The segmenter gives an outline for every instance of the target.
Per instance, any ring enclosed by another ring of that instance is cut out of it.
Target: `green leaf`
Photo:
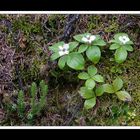
[[[120,43],[118,42],[117,41],[113,39],[108,42],[110,43]]]
[[[93,41],[93,43],[92,44],[96,46],[96,45],[99,46],[105,46],[106,44],[106,42],[104,40],[100,39],[98,40]]]
[[[112,83],[114,91],[116,92],[122,88],[123,87],[123,83],[122,78],[121,80],[118,76],[113,82],[113,85]]]
[[[80,43],[76,42],[70,42],[69,45],[69,51],[73,51],[78,45]]]
[[[117,49],[115,53],[115,61],[120,64],[121,63],[125,61],[127,57],[127,53],[126,49],[125,49],[122,47],[121,47]]]
[[[104,86],[102,85],[98,87],[97,87],[95,91],[97,97],[98,96],[102,96],[104,92]]]
[[[96,98],[90,98],[92,99],[85,100],[84,104],[84,108],[88,110],[89,109],[93,108],[96,104]]]
[[[82,55],[78,53],[74,52],[68,55],[67,65],[71,68],[76,70],[80,70],[84,69],[85,61]]]
[[[99,82],[104,82],[104,78],[100,75],[96,75],[92,78],[96,81]]]
[[[96,35],[95,34],[96,38],[94,41],[96,42],[98,40],[102,40],[100,35]]]
[[[88,73],[92,78],[97,72],[97,68],[94,66],[92,65],[87,68]]]
[[[131,45],[135,44],[131,41],[129,41],[125,44]]]
[[[90,60],[95,64],[97,64],[99,61],[101,56],[101,52],[99,48],[100,47],[94,46],[90,46],[89,48],[88,46],[88,50],[87,48],[86,54],[89,60]]]
[[[126,50],[131,52],[132,50],[133,52],[133,47],[130,45],[124,45],[124,47]]]
[[[89,79],[85,82],[85,86],[89,89],[93,89],[95,86],[95,81],[93,79]]]
[[[60,57],[59,53],[56,53],[52,54],[50,58],[51,60],[52,61],[53,61]]]
[[[109,49],[112,50],[118,49],[120,46],[119,44],[112,44]]]
[[[84,43],[86,43],[82,41],[82,38],[87,35],[92,35],[90,33],[87,33],[83,34],[76,35],[73,37],[76,41]]]
[[[59,42],[49,47],[49,51],[50,50],[54,52],[58,52],[59,50],[59,46],[63,46],[64,44],[63,40],[62,42]]]
[[[79,92],[82,97],[82,98],[87,99],[89,99],[95,97],[94,91],[89,89],[86,87],[81,87]]]
[[[121,100],[124,101],[130,102],[132,100],[131,97],[128,92],[124,91],[120,91],[116,92],[117,97]]]
[[[80,74],[79,72],[78,78],[81,79],[85,80],[90,78],[89,74],[85,72],[81,72]]]
[[[104,92],[110,93],[114,93],[115,92],[112,85],[108,84],[104,84],[103,86],[104,90]]]
[[[59,68],[62,69],[64,68],[67,61],[68,56],[66,55],[64,56],[63,56],[59,59],[58,64]]]
[[[80,46],[78,50],[78,53],[82,53],[86,51],[88,47],[88,45],[84,44],[80,45]]]

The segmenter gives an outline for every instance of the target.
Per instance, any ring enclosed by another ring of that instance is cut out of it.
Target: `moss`
[[[19,30],[23,31],[28,37],[30,34],[37,33],[41,33],[42,29],[41,31],[41,25],[39,20],[34,20],[36,19],[32,20],[31,18],[33,17],[24,16],[22,16],[16,20],[13,21],[13,30],[15,31]]]
[[[64,25],[66,21],[65,20],[66,16],[64,15],[48,15],[42,18],[42,27],[43,33],[47,40],[47,42],[52,41],[52,39],[57,38],[63,34],[64,29]]]
[[[111,21],[111,22],[108,27],[107,27],[103,30],[106,30],[104,31],[108,33],[113,32],[118,32],[119,27],[118,23],[115,22],[117,21]]]
[[[41,48],[36,48],[36,51],[34,53],[34,57],[31,58],[31,55],[28,59],[27,58],[25,63],[24,65],[21,69],[22,75],[23,80],[24,78],[24,83],[30,83],[30,81],[39,81],[41,77],[40,73],[42,66],[46,64],[47,60],[47,57],[45,53],[42,55],[43,51]],[[47,72],[46,70],[46,74],[47,76]]]
[[[99,24],[101,17],[99,16],[92,15],[94,16],[89,16],[88,22],[87,25],[87,31],[89,32],[93,29],[97,28],[99,25]]]
[[[99,64],[97,66],[99,73],[104,76],[106,82],[111,83],[116,76],[120,76],[124,82],[124,86],[123,88],[131,94],[133,101],[128,104],[118,100],[115,94],[104,94],[104,96],[98,98],[100,101],[100,106],[96,113],[93,109],[87,111],[83,110],[83,100],[79,95],[78,92],[80,81],[77,80],[77,75],[74,71],[70,72],[63,72],[56,68],[54,72],[54,78],[50,73],[49,90],[47,108],[45,113],[33,123],[39,125],[62,125],[70,119],[76,109],[77,113],[72,120],[71,125],[79,125],[83,124],[92,126],[96,125],[140,125],[140,93],[140,86],[139,82],[140,78],[140,66],[139,62],[140,58],[139,53],[139,48],[135,47],[134,52],[129,52],[128,58],[123,64],[119,65],[116,64],[113,59],[114,57],[114,51],[110,51],[107,46],[102,52],[102,57]],[[48,55],[45,49],[44,45],[48,47],[48,44],[44,43],[51,41],[51,43],[57,41],[58,37],[63,33],[67,15],[0,15],[0,19],[9,19],[13,26],[13,32],[20,30],[23,34],[27,41],[24,49],[20,47],[17,49],[17,54],[23,56],[21,65],[20,66],[21,77],[22,77],[25,87],[29,86],[31,82],[36,81],[37,83],[49,73],[45,68],[43,76],[41,76],[40,72],[43,66],[48,66]],[[124,25],[120,24],[118,15],[82,15],[78,23],[77,23],[73,34],[88,32],[95,34],[99,34],[108,41],[114,33],[119,32]],[[135,27],[134,29],[129,28],[125,30],[131,37],[133,41],[137,43],[137,39],[139,35],[139,28]],[[12,115],[7,121],[4,125],[8,125],[12,123],[16,124],[22,124],[20,122],[16,122],[16,120]],[[9,32],[7,40],[13,47],[14,45],[12,35]],[[135,109],[137,117],[128,119],[129,115],[125,112],[130,112],[131,115]],[[4,32],[8,33],[7,27],[1,25],[0,29]],[[53,63],[51,69],[53,73],[55,63]],[[80,108],[77,109],[77,104],[82,104]],[[13,81],[15,85],[18,81]],[[46,28],[42,28],[43,25]]]
[[[119,31],[119,27],[120,27],[118,23],[117,16],[111,16],[111,19],[109,16],[101,15],[89,15],[87,19],[88,20],[87,24],[86,31],[90,32],[94,32],[95,34],[94,30],[100,32],[100,31],[104,31],[106,33],[112,33],[112,32],[114,33]]]

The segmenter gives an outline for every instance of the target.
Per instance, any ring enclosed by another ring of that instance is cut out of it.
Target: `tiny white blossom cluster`
[[[59,46],[59,55],[62,56],[68,54],[69,54],[69,44],[64,44],[63,46]]]
[[[82,42],[83,40],[86,44],[87,43],[91,44],[96,38],[96,36],[92,35],[86,35],[86,36],[82,38]]]
[[[131,40],[126,36],[120,36],[119,39],[123,44],[125,44],[129,41]]]

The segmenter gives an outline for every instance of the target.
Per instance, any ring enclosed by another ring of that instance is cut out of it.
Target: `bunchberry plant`
[[[95,82],[101,83],[104,82],[104,78],[101,75],[97,74],[97,68],[94,66],[92,65],[87,68],[87,72],[83,72],[79,73],[78,77],[79,79],[86,80],[85,85],[82,87],[81,87],[79,92],[81,96],[85,99],[86,99],[84,105],[85,108],[88,109],[92,108],[96,103],[96,96],[100,96],[102,95],[104,91],[103,92],[103,87],[101,86],[99,86],[95,89],[97,90],[92,90],[95,88],[96,84]]]
[[[85,86],[80,88],[79,92],[81,96],[81,97],[85,99],[84,105],[85,109],[89,109],[94,107],[96,103],[96,99],[98,96],[102,96],[104,92],[104,87],[102,85],[98,85],[95,90],[94,90],[90,88],[89,90],[89,88]]]
[[[131,101],[131,97],[128,92],[124,91],[126,90],[121,90],[123,86],[123,83],[122,78],[121,80],[118,76],[113,82],[112,84],[105,84],[103,85],[104,91],[104,92],[113,94],[114,93],[117,95],[120,100],[128,102]]]
[[[86,87],[81,87],[79,91],[79,92],[81,96],[81,97],[85,99],[84,105],[85,109],[89,109],[95,106],[96,102],[96,96],[94,90],[90,89],[85,86]]]
[[[48,48],[52,51],[53,51],[53,54],[51,56],[51,60],[55,60],[59,58],[58,63],[59,68],[62,69],[64,68],[66,64],[71,68],[76,70],[80,70],[84,69],[85,61],[82,55],[77,52],[74,52],[74,49],[77,47],[79,43],[77,42],[71,42],[67,44],[66,44],[63,42],[59,42],[55,44],[52,46]]]
[[[101,56],[100,45],[101,47],[106,45],[105,41],[101,39],[102,38],[98,35],[92,35],[89,33],[84,33],[86,34],[82,34],[74,36],[74,39],[79,42],[82,43],[79,47],[78,52],[79,53],[87,52],[86,53],[86,55],[90,61],[91,61],[95,64],[97,64],[99,61]]]
[[[81,96],[85,99],[84,106],[87,109],[93,108],[96,104],[97,96],[101,96],[105,93],[115,93],[121,101],[131,101],[131,97],[125,90],[121,90],[123,86],[123,81],[118,77],[114,80],[112,84],[102,84],[101,86],[101,83],[105,82],[103,76],[97,74],[98,70],[95,66],[100,61],[101,55],[101,51],[104,45],[105,47],[107,43],[98,35],[93,35],[89,33],[84,33],[86,34],[80,34],[73,37],[77,42],[71,42],[66,44],[63,42],[59,42],[48,48],[53,52],[53,53],[51,57],[51,60],[55,60],[59,58],[58,63],[58,65],[60,69],[64,69],[65,65],[66,65],[73,69],[77,70],[81,70],[82,71],[78,74],[78,78],[82,80],[85,80],[85,85],[80,88],[79,92]],[[133,51],[132,45],[133,43],[129,38],[127,34],[123,33],[119,33],[114,36],[114,39],[109,41],[109,43],[114,43],[108,48],[111,50],[116,50],[115,53],[115,61],[120,64],[121,63],[125,61],[127,57],[127,51]],[[89,61],[93,64],[85,68],[85,63],[89,60]]]
[[[122,63],[126,60],[128,52],[127,54],[127,51],[133,51],[133,47],[130,45],[133,45],[133,42],[131,41],[126,33],[118,33],[117,35],[116,33],[113,40],[110,40],[110,43],[113,43],[110,47],[109,49],[112,50],[116,50],[115,53],[115,61],[120,64],[121,63]]]
[[[104,79],[101,75],[97,74],[97,68],[94,66],[92,65],[87,68],[87,72],[83,72],[79,73],[78,78],[84,80],[86,80],[85,85],[88,89],[93,89],[95,87],[96,83],[94,82],[100,82],[98,83],[103,82],[104,82]]]

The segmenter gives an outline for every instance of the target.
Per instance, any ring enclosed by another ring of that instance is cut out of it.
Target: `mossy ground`
[[[81,15],[79,21],[75,25],[70,40],[72,40],[72,36],[79,33],[90,32],[94,34],[100,34],[107,42],[116,32],[127,32],[134,43],[134,51],[129,53],[127,61],[118,66],[112,59],[114,52],[109,50],[107,45],[103,50],[100,62],[97,66],[99,71],[104,77],[106,82],[110,82],[118,75],[124,80],[124,89],[130,93],[133,100],[129,103],[120,102],[115,95],[109,94],[104,94],[104,96],[99,97],[99,107],[96,111],[94,109],[87,111],[83,109],[83,99],[79,96],[78,92],[81,82],[77,78],[77,74],[75,71],[71,72],[70,71],[66,72],[60,70],[56,67],[56,63],[51,63],[49,60],[49,55],[48,46],[58,41],[58,39],[63,33],[65,24],[66,24],[67,15],[0,15],[0,20],[6,20],[10,22],[12,30],[8,31],[10,27],[4,25],[0,26],[1,32],[5,32],[7,34],[7,38],[6,42],[16,51],[14,66],[19,65],[19,70],[22,81],[23,87],[25,90],[26,98],[28,98],[28,93],[27,89],[32,82],[39,83],[43,78],[49,85],[49,92],[47,98],[47,104],[44,110],[34,121],[33,125],[43,125],[47,126],[58,125],[75,125],[104,126],[108,125],[115,126],[122,125],[139,126],[140,124],[140,76],[140,48],[139,39],[140,27],[139,29],[140,21],[139,17],[132,15]],[[10,114],[5,109],[5,118],[1,121],[1,125],[28,125],[28,123],[21,120]],[[13,71],[13,81],[15,88],[13,92],[8,95],[9,100],[13,102],[13,98],[17,98],[17,92],[19,88],[18,76]],[[18,33],[20,40],[16,46],[12,36],[17,36]],[[7,103],[3,98],[1,108]],[[136,116],[132,117],[134,113]]]

